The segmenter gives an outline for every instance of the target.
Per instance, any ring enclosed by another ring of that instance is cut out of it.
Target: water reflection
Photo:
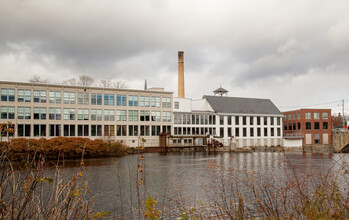
[[[212,202],[217,197],[220,190],[217,186],[222,186],[222,181],[226,181],[228,192],[233,193],[238,190],[248,192],[244,187],[248,182],[247,174],[254,172],[266,180],[274,181],[284,175],[284,169],[293,169],[297,172],[324,172],[333,167],[339,167],[336,161],[349,160],[348,155],[338,154],[316,154],[260,152],[252,153],[209,153],[203,152],[195,153],[190,152],[186,153],[171,153],[165,154],[153,153],[145,154],[145,187],[141,186],[139,195],[142,200],[146,199],[149,193],[161,203],[167,198],[171,197],[173,202],[168,209],[176,209],[176,202],[173,198],[195,207],[198,203],[203,204]],[[122,158],[85,159],[85,176],[88,181],[89,188],[95,197],[95,211],[111,211],[113,216],[122,216],[126,218],[132,218],[137,214],[138,198],[136,187],[136,177],[137,155],[130,155]],[[80,160],[66,160],[60,174],[68,178],[79,171]],[[242,181],[231,182],[234,177]],[[282,184],[279,180],[276,184]]]

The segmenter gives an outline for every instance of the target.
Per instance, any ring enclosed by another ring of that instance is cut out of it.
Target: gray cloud
[[[341,97],[343,93],[336,88],[346,86],[349,54],[349,17],[347,10],[349,3],[345,0],[334,1],[326,0],[293,1],[279,0],[247,1],[213,0],[166,0],[132,0],[124,1],[102,0],[97,2],[90,0],[68,0],[58,1],[34,0],[0,0],[0,80],[22,80],[36,74],[55,82],[59,82],[70,77],[84,74],[95,77],[111,78],[124,80],[131,86],[142,88],[143,81],[146,77],[151,84],[177,92],[177,50],[185,50],[185,67],[187,94],[194,98],[198,98],[205,94],[210,94],[220,83],[229,90],[233,96],[256,96],[270,98],[283,106],[290,102],[307,103],[315,98],[300,95],[301,91],[307,91],[311,88],[321,93],[321,97],[328,100]],[[309,83],[320,78],[316,85]],[[340,81],[335,79],[342,76]]]

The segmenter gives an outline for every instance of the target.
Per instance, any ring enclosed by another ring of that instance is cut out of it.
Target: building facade
[[[60,136],[71,137],[85,137],[93,139],[98,138],[125,141],[128,146],[133,147],[137,146],[139,134],[147,139],[145,146],[159,146],[159,134],[162,132],[171,133],[173,128],[172,111],[173,93],[164,91],[163,89],[153,89],[141,90],[106,88],[76,86],[56,85],[33,83],[8,82],[0,81],[0,91],[1,95],[0,106],[1,111],[0,122],[3,123],[12,122],[15,134],[6,134],[6,136],[33,138],[48,138]]]
[[[270,100],[266,99],[241,98],[220,96],[205,96],[199,100],[195,100],[179,98],[174,98],[174,133],[174,144],[179,144],[183,145],[190,144],[196,140],[199,145],[201,139],[206,136],[210,136],[220,141],[225,146],[231,146],[239,148],[248,147],[269,147],[282,145],[282,114]]]
[[[302,145],[325,144],[332,144],[332,124],[331,109],[300,109],[292,111],[283,112],[284,117],[283,120],[284,127],[283,127],[285,139],[302,139]]]

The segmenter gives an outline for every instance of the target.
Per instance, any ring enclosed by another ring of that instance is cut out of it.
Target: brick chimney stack
[[[179,51],[178,54],[178,97],[180,98],[184,98],[185,96],[184,78],[184,53],[183,51]]]

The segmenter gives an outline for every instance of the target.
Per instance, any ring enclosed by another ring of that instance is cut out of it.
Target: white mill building
[[[268,99],[242,98],[227,96],[227,90],[220,88],[213,92],[220,96],[204,96],[199,100],[194,100],[186,98],[174,98],[174,107],[173,111],[174,117],[174,135],[173,144],[184,145],[202,145],[205,136],[218,140],[226,146],[231,146],[239,148],[246,147],[270,147],[282,145],[282,114],[274,104]]]

